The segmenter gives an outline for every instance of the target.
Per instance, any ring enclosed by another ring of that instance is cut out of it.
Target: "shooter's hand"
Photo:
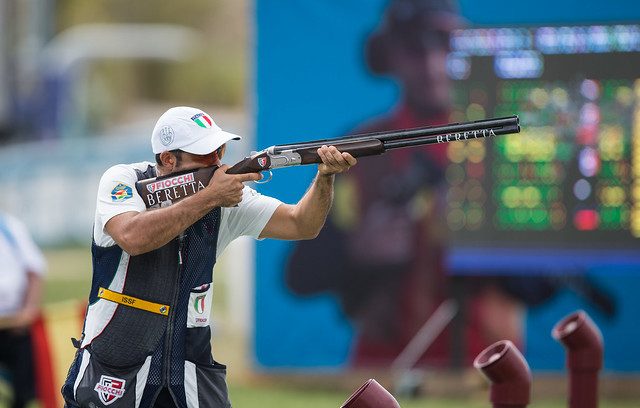
[[[223,165],[215,171],[208,185],[202,192],[206,192],[216,204],[216,206],[223,207],[232,207],[238,205],[242,199],[244,186],[243,182],[253,181],[257,181],[261,179],[261,175],[257,173],[237,174],[227,174],[228,165]]]
[[[321,175],[332,175],[343,172],[348,170],[358,162],[351,154],[345,152],[341,153],[336,147],[323,145],[316,151],[322,160],[322,163],[318,165],[318,170]]]

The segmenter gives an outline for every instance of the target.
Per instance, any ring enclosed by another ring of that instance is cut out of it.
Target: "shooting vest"
[[[63,395],[69,406],[98,407],[109,405],[128,408],[151,407],[161,389],[167,386],[178,407],[229,407],[225,381],[226,367],[215,362],[211,356],[209,314],[212,297],[212,272],[216,257],[216,247],[220,222],[220,208],[216,208],[190,227],[182,234],[160,248],[137,256],[130,256],[118,246],[102,247],[92,244],[93,278],[82,341],[75,343],[79,348],[63,389]],[[92,339],[84,338],[90,313],[97,313],[104,321],[103,330]],[[145,172],[138,171],[138,180],[155,176],[155,169],[150,165]],[[113,307],[115,302],[116,308],[110,314],[104,311],[105,307]]]

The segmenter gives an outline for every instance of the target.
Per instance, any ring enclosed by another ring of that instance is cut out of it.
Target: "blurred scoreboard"
[[[446,173],[448,188],[447,224],[452,232],[454,252],[461,266],[474,262],[491,268],[510,264],[495,262],[496,252],[486,252],[489,247],[515,256],[513,262],[547,263],[565,255],[565,265],[587,266],[591,263],[619,262],[640,265],[640,201],[640,25],[635,25],[464,29],[455,34],[448,63],[449,74],[454,80],[454,107],[451,121],[471,120],[519,114],[523,132],[492,139],[448,144],[449,163]]]

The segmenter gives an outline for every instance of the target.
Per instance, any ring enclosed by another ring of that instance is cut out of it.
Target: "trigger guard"
[[[263,177],[261,180],[255,181],[253,181],[257,184],[264,184],[268,182],[272,179],[273,175],[272,171],[271,170],[267,170],[260,173]],[[268,178],[265,179],[265,173],[268,173]]]

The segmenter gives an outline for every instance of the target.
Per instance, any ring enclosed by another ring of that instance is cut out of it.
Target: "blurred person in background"
[[[351,357],[352,364],[358,366],[387,366],[398,356],[443,301],[449,296],[450,284],[444,264],[447,242],[445,169],[448,163],[446,144],[413,149],[400,149],[362,161],[359,166],[336,182],[336,203],[325,228],[316,240],[298,244],[289,261],[287,276],[289,286],[298,294],[309,294],[327,290],[335,292],[344,311],[352,321],[356,332]],[[391,0],[379,27],[368,39],[366,46],[366,62],[373,73],[395,77],[400,87],[400,100],[393,111],[358,128],[354,133],[396,130],[449,123],[451,109],[451,81],[446,70],[452,32],[463,25],[456,6],[452,0]],[[487,345],[504,338],[520,343],[522,307],[516,299],[496,286],[486,285],[474,301],[472,318],[465,322],[467,334],[466,361],[470,361]],[[431,345],[418,363],[444,367],[451,363],[451,334],[446,330]],[[337,263],[328,269],[320,258],[328,255]]]
[[[25,407],[36,395],[35,371],[31,332],[32,325],[40,315],[43,281],[43,276],[46,270],[45,258],[32,239],[25,225],[17,219],[5,213],[0,213],[0,258],[3,262],[2,273],[0,273],[0,366],[9,374],[8,378],[13,394],[12,408]]]
[[[116,165],[105,172],[99,184],[93,236],[93,280],[82,338],[73,342],[78,349],[62,392],[68,407],[91,407],[109,405],[120,407],[230,407],[226,382],[226,367],[214,360],[211,351],[210,316],[213,292],[213,267],[218,256],[232,240],[240,236],[294,240],[315,238],[322,227],[332,202],[334,175],[350,168],[357,161],[350,155],[325,146],[317,150],[323,162],[310,188],[296,205],[287,205],[274,198],[261,195],[242,183],[261,179],[259,174],[226,175],[227,167],[220,162],[227,142],[240,137],[221,130],[207,114],[197,108],[177,107],[168,110],[159,119],[152,133],[151,144],[157,163],[146,162]],[[148,208],[135,186],[137,181],[188,170],[219,165],[208,185],[199,186],[197,192],[168,206]]]

